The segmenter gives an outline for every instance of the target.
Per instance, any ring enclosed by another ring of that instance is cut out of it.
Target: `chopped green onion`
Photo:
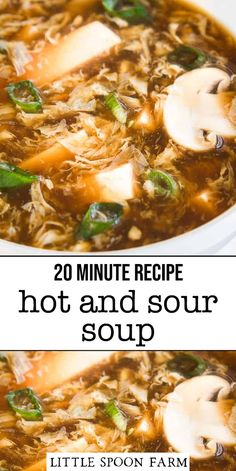
[[[10,99],[13,103],[21,108],[24,112],[29,113],[36,113],[42,110],[42,99],[40,95],[39,91],[34,85],[32,81],[28,80],[23,81],[9,84],[6,88],[8,95]]]
[[[126,431],[128,422],[127,418],[118,406],[115,400],[111,400],[106,404],[105,408],[106,414],[111,418],[113,422],[120,431]]]
[[[22,187],[22,186],[29,185],[38,179],[38,177],[27,172],[22,170],[19,168],[13,165],[11,165],[5,162],[0,162],[0,189],[6,189]]]
[[[142,3],[138,0],[132,0],[121,2],[118,0],[102,0],[102,3],[105,9],[109,14],[109,15],[121,18],[125,20],[131,24],[135,24],[145,22],[150,22],[150,15],[148,11]],[[124,4],[129,4],[126,6],[122,4]]]
[[[42,408],[39,400],[31,388],[25,388],[25,389],[8,392],[7,399],[8,404],[13,411],[18,414],[23,418],[28,421],[34,421],[42,419]]]
[[[181,66],[185,69],[188,70],[192,70],[196,68],[198,68],[204,65],[206,61],[207,58],[205,53],[199,49],[185,45],[181,45],[176,49],[170,53],[169,52],[168,58],[168,62],[176,64]]]
[[[110,109],[114,116],[121,124],[125,124],[127,121],[128,114],[126,109],[125,109],[124,105],[122,105],[116,93],[115,92],[111,92],[106,96],[105,101],[105,105]]]
[[[175,371],[181,374],[186,378],[193,378],[191,377],[199,376],[203,374],[207,368],[207,363],[205,360],[198,356],[191,354],[187,353],[183,353],[178,355],[167,363],[168,368],[172,371]]]
[[[178,184],[172,176],[168,173],[164,171],[160,170],[153,170],[148,173],[147,178],[149,180],[154,184],[155,194],[163,198],[170,198],[177,197],[179,193],[179,186]]]
[[[78,228],[76,232],[76,238],[88,239],[94,236],[104,232],[108,230],[119,223],[121,218],[123,214],[123,205],[116,203],[93,203],[89,208],[84,217],[81,224]]]

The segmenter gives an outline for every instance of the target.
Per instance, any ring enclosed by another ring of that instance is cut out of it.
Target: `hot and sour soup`
[[[191,8],[180,2],[165,0],[115,3],[112,9],[107,0],[99,1],[15,1],[5,0],[0,7],[0,233],[3,239],[37,247],[62,250],[83,251],[120,249],[143,245],[170,238],[195,228],[217,216],[235,203],[235,144],[236,128],[235,107],[235,43],[232,37],[204,13]]]

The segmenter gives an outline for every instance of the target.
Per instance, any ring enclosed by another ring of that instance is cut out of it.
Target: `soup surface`
[[[116,352],[100,367],[95,366],[69,380],[71,373],[68,361],[73,362],[73,356],[79,352],[17,352],[13,353],[7,352],[0,359],[0,469],[11,471],[44,471],[46,452],[62,451],[91,452],[156,452],[179,451],[192,454],[191,471],[214,471],[219,470],[236,471],[236,395],[235,389],[236,371],[235,352]],[[92,361],[96,363],[96,354]]]
[[[197,227],[217,216],[236,202],[235,169],[236,106],[235,91],[236,52],[234,39],[211,19],[175,0],[114,2],[113,8],[108,0],[52,0],[2,0],[0,7],[0,235],[4,239],[41,248],[77,251],[113,250],[144,245],[173,237]]]

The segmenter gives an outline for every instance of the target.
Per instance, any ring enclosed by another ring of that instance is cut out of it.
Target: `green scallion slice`
[[[7,189],[16,188],[32,184],[32,183],[38,179],[38,177],[27,172],[13,165],[11,165],[5,162],[0,162],[0,190]]]
[[[6,88],[9,97],[12,102],[22,110],[27,113],[36,113],[42,110],[42,106],[43,102],[39,90],[35,86],[32,81],[28,80],[18,82],[14,83],[10,83]]]
[[[182,66],[184,69],[188,70],[192,70],[198,68],[199,68],[204,65],[207,59],[206,54],[201,50],[200,49],[185,45],[181,45],[176,49],[168,54],[168,62],[176,64]]]
[[[123,104],[121,104],[120,100],[115,92],[110,92],[105,98],[105,104],[110,111],[111,111],[113,115],[121,124],[125,124],[127,121],[128,114],[126,109]]]
[[[121,218],[123,214],[123,205],[116,203],[93,203],[89,208],[84,217],[81,224],[76,231],[76,238],[79,239],[81,238],[85,240],[89,239],[94,236],[104,232],[110,229],[119,223]]]
[[[179,194],[180,189],[178,184],[174,178],[167,172],[160,170],[153,170],[148,173],[146,178],[152,182],[154,186],[155,192],[156,195],[163,198],[173,198],[178,196]]]
[[[199,376],[203,374],[207,368],[207,362],[202,358],[196,355],[195,355],[188,353],[184,353],[178,355],[167,363],[167,367],[172,371],[178,372],[186,378],[191,378],[197,376]]]
[[[125,415],[120,409],[117,404],[115,400],[111,400],[106,404],[105,409],[106,414],[110,417],[113,422],[120,431],[125,432],[127,428],[128,421],[126,416]]]
[[[102,4],[109,15],[121,18],[125,20],[131,24],[136,24],[144,22],[150,22],[151,17],[148,11],[144,5],[138,0],[121,1],[117,0],[102,0]]]
[[[23,389],[9,392],[7,396],[7,400],[8,404],[12,410],[23,418],[28,421],[34,421],[41,420],[42,416],[42,408],[39,400],[31,388],[27,388]]]

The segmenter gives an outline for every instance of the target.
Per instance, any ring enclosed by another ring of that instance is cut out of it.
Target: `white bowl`
[[[187,255],[214,254],[228,242],[236,236],[236,206],[234,206],[221,215],[200,227],[182,235],[164,241],[133,249],[122,250],[114,252],[108,252],[105,254],[130,255],[136,255],[140,254],[149,255],[153,254],[166,255]],[[236,14],[236,0],[185,0],[185,2],[194,5],[199,6],[209,14],[209,13],[234,34],[236,35],[236,24],[235,20]],[[38,249],[2,240],[0,240],[0,254],[13,254],[36,255],[62,253],[58,252]],[[69,255],[71,253],[65,252]]]

